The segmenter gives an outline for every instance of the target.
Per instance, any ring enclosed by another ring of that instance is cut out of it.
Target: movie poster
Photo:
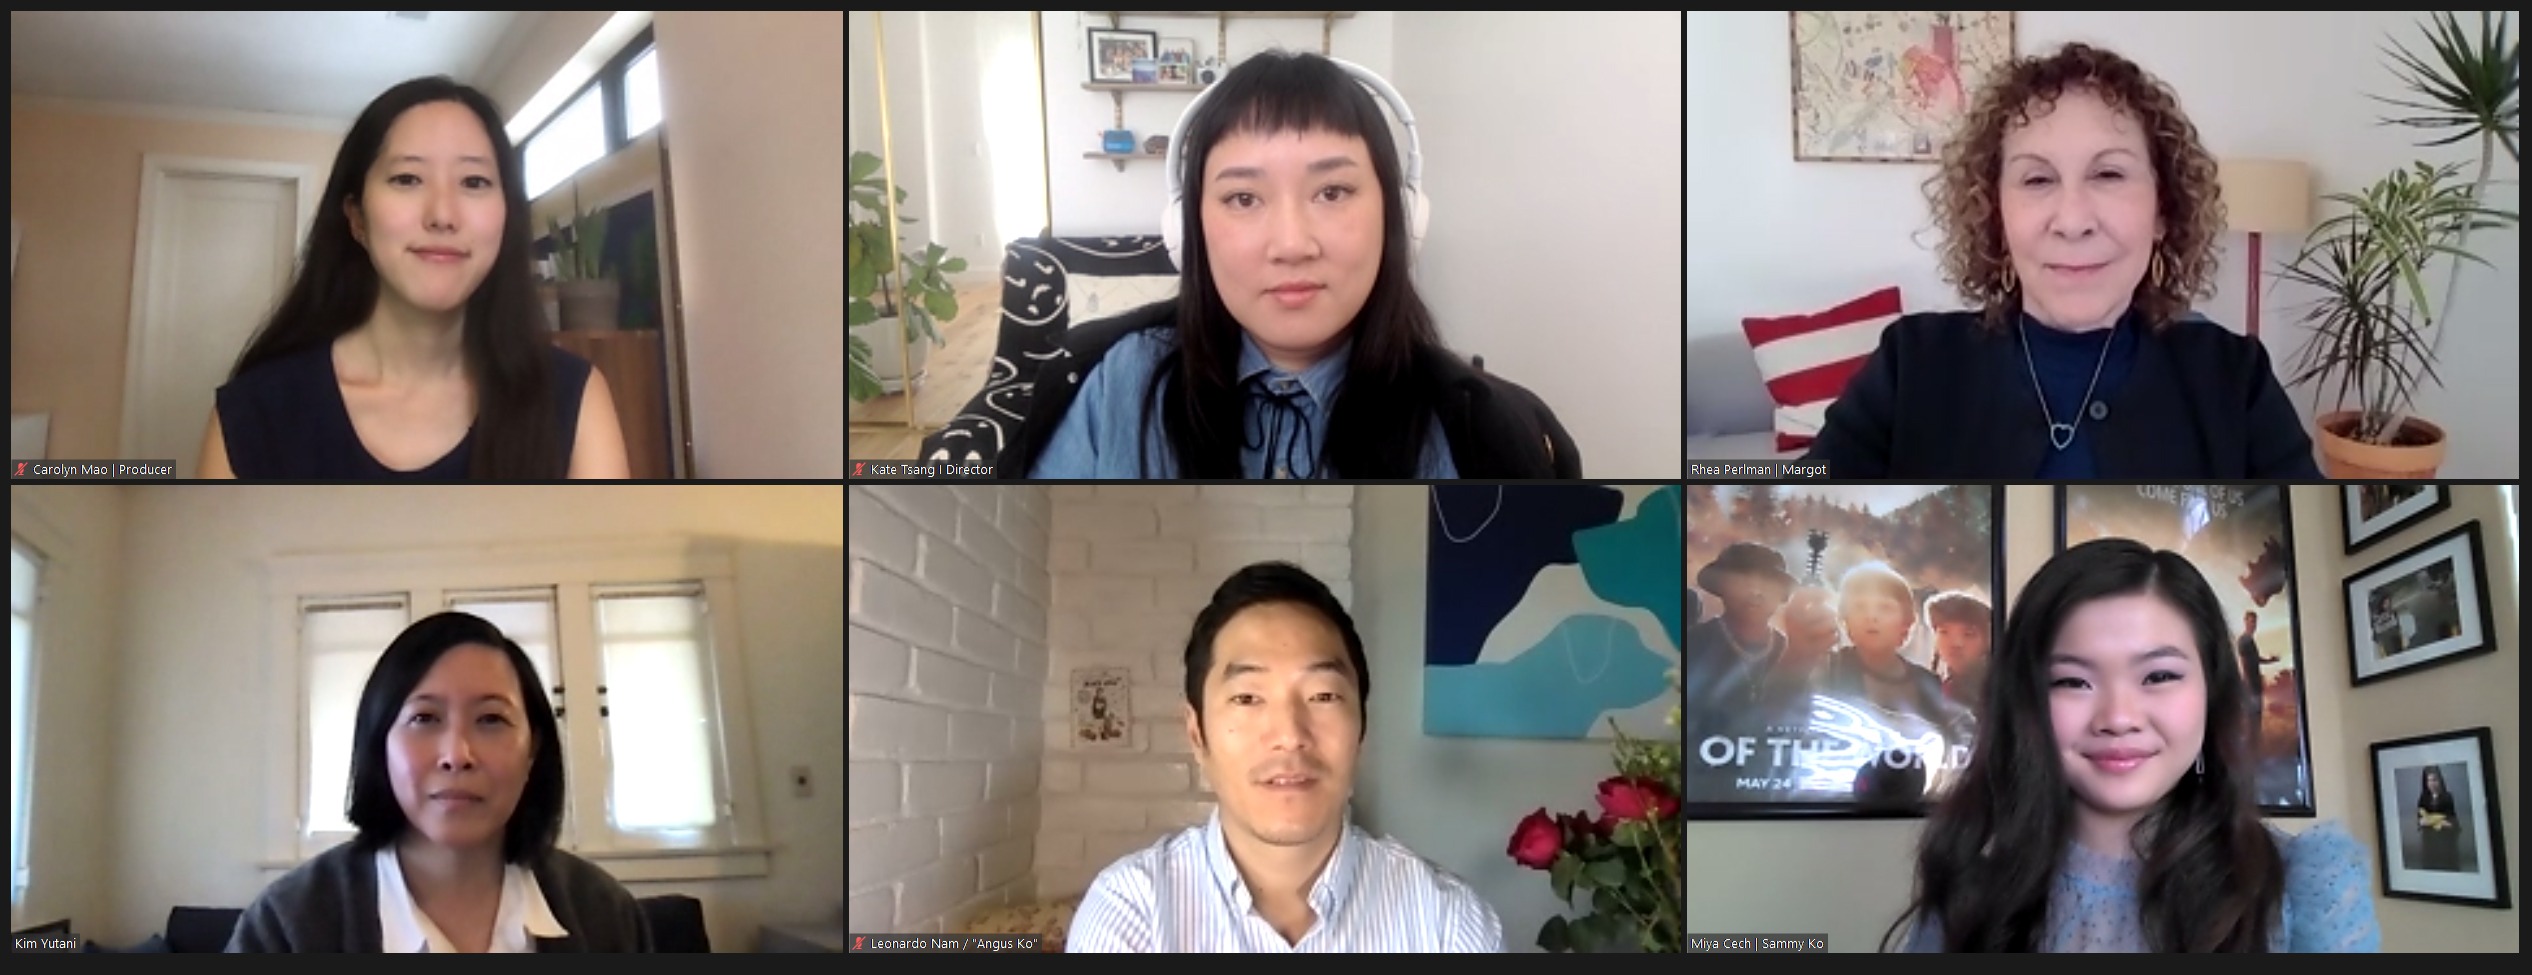
[[[1681,657],[1686,805],[1693,818],[1719,819],[1806,815],[1918,816],[1959,774],[1974,746],[1987,654],[2001,622],[2000,488],[1985,486],[1691,485],[1684,494],[1687,605]]]
[[[2214,485],[2085,485],[2058,487],[2060,547],[2113,536],[2180,553],[2200,570],[2224,607],[2234,660],[2249,680],[2258,719],[2253,725],[2253,753],[2258,756],[2259,803],[2265,816],[2314,816],[2307,736],[2304,719],[2300,643],[2287,490],[2278,486],[2241,487]]]

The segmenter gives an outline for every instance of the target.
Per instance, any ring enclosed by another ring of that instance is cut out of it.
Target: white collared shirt
[[[1065,947],[1069,952],[1479,952],[1504,951],[1497,913],[1464,882],[1389,838],[1373,838],[1346,821],[1342,838],[1307,896],[1316,919],[1297,943],[1287,942],[1260,914],[1226,847],[1218,808],[1205,826],[1177,831],[1105,868],[1094,880],[1074,916]]]
[[[455,953],[459,951],[418,906],[405,882],[394,844],[383,845],[374,856],[383,953]],[[536,953],[535,938],[560,938],[568,934],[554,916],[533,872],[518,864],[506,864],[489,953]]]

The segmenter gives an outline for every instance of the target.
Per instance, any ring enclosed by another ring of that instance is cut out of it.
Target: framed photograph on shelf
[[[2013,11],[1790,11],[1793,140],[1795,160],[1818,162],[1934,162],[1987,75],[2014,55],[2015,27]]]
[[[2448,509],[2451,502],[2448,488],[2436,483],[2402,482],[2392,483],[2348,485],[2342,487],[2342,520],[2346,554],[2354,554],[2386,536]]]
[[[1089,81],[1099,83],[1134,83],[1134,67],[1137,60],[1148,61],[1156,57],[1159,36],[1152,31],[1092,27],[1087,29],[1090,74]]]
[[[2211,586],[2223,610],[2232,661],[2245,679],[2256,714],[2251,744],[2256,760],[2257,799],[2264,817],[2313,817],[2315,812],[2302,658],[2289,496],[2285,486],[2167,485],[2070,485],[2057,487],[2057,551],[2100,538],[2128,538],[2154,549],[2179,552]]]
[[[2002,625],[2001,488],[1981,485],[1759,485],[1687,485],[1683,492],[1685,606],[1680,658],[1684,809],[1691,820],[1815,817],[1902,818],[1921,817],[1957,779],[1974,747],[1990,648]]]
[[[2353,683],[2359,686],[2427,666],[2444,664],[2497,649],[2478,522],[2472,521],[2430,539],[2345,580],[2346,631]]]
[[[1157,51],[1157,60],[1163,64],[1177,64],[1191,67],[1197,63],[1196,42],[1193,38],[1170,37],[1160,39]]]
[[[2385,896],[2503,910],[2512,906],[2500,801],[2495,788],[2492,732],[2485,726],[2372,744],[2371,753],[2380,853],[2377,858]]]

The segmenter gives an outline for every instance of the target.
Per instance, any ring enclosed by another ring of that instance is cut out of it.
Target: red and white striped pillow
[[[1772,399],[1776,402],[1775,417],[1776,444],[1779,451],[1806,450],[1824,425],[1825,412],[1878,345],[1882,331],[1902,313],[1901,291],[1892,285],[1816,314],[1744,319],[1743,326]]]

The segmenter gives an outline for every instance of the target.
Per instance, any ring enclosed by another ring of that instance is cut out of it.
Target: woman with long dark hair
[[[1048,478],[1540,478],[1580,476],[1572,442],[1542,401],[1519,386],[1476,369],[1446,348],[1409,274],[1418,212],[1379,102],[1345,66],[1316,55],[1266,52],[1245,60],[1200,97],[1186,121],[1175,185],[1186,188],[1176,212],[1180,285],[1176,299],[1067,333],[1060,357],[1040,367],[1028,418],[997,460],[1002,476]]]
[[[1960,780],[1946,794],[1922,834],[1913,902],[1885,934],[1883,945],[1923,951],[2379,951],[2366,853],[2341,827],[2326,823],[2289,836],[2259,820],[2253,758],[2248,749],[2249,698],[2217,596],[2183,556],[2112,538],[2080,544],[2047,561],[2015,599],[1989,674],[1981,734]]]
[[[2420,793],[2416,811],[2422,848],[2420,868],[2425,870],[2460,871],[2460,826],[2454,798],[2447,787],[2442,771],[2431,765],[2422,772]]]
[[[362,112],[340,146],[310,230],[299,270],[277,309],[244,350],[216,396],[199,467],[204,478],[548,480],[627,477],[625,447],[606,381],[586,360],[550,345],[531,273],[529,204],[519,161],[492,100],[474,89],[437,75],[405,82],[384,92]]]

